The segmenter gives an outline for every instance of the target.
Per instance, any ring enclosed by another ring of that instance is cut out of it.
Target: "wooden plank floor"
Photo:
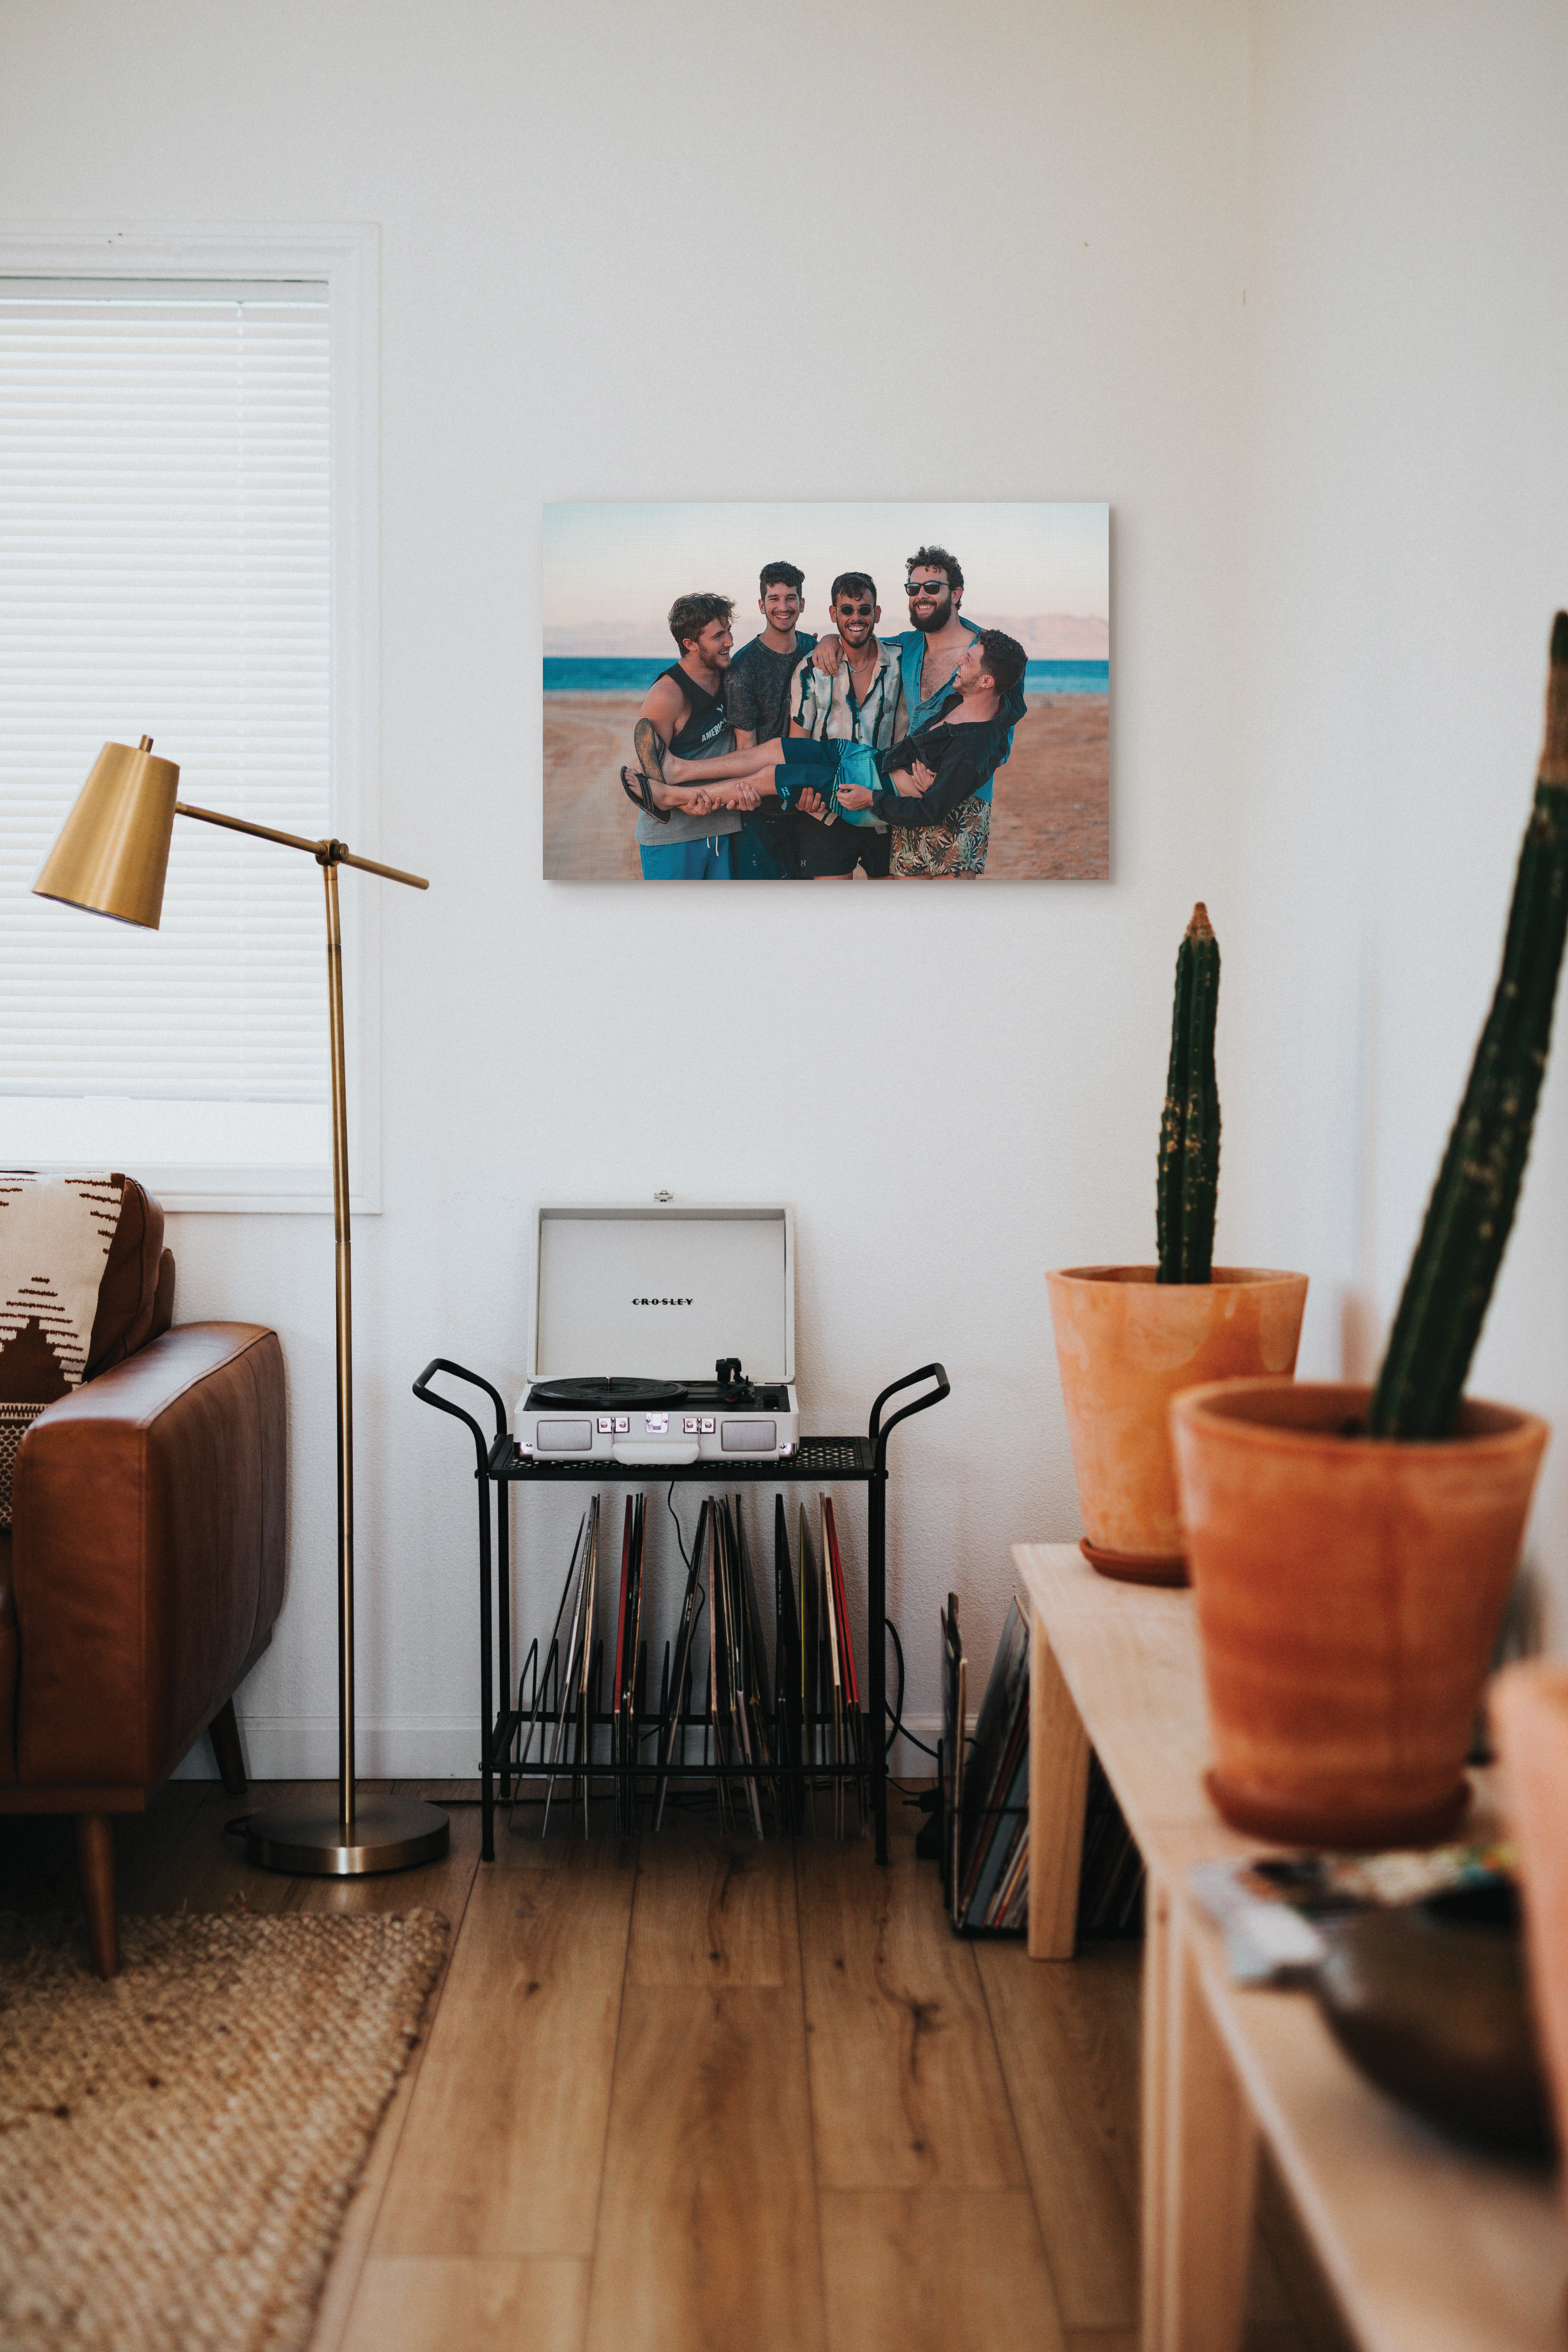
[[[312,2352],[447,2352],[525,2342],[532,2352],[858,2352],[880,2343],[926,2352],[1136,2352],[1139,1947],[1099,1946],[1070,1964],[1030,1963],[1020,1944],[955,1940],[945,1924],[935,1870],[913,1856],[918,1815],[893,1792],[892,1864],[879,1872],[862,1838],[766,1842],[726,1835],[696,1807],[640,1843],[616,1838],[598,1805],[587,1840],[557,1805],[544,1838],[536,1805],[499,1816],[497,1864],[479,1866],[478,1811],[454,1803],[451,1853],[427,1869],[355,1883],[289,1878],[250,1870],[224,1824],[247,1807],[211,1784],[179,1782],[114,1833],[123,1911],[218,1910],[238,1898],[258,1911],[440,1908],[454,1934],[420,2044],[384,2118],[327,2284]],[[1342,2352],[1346,2338],[1278,2183],[1265,2178],[1251,2263],[1247,2352]],[[0,1906],[43,1910],[76,1901],[69,1822],[0,1817]],[[398,1792],[456,1800],[472,1785],[397,1782]]]

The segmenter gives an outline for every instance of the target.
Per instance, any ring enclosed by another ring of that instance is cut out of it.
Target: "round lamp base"
[[[253,1812],[244,1823],[247,1860],[259,1867],[286,1874],[354,1876],[401,1870],[437,1860],[448,1850],[449,1819],[441,1809],[422,1801],[389,1796],[356,1793],[353,1822],[346,1836],[335,1796],[331,1801],[270,1807]]]

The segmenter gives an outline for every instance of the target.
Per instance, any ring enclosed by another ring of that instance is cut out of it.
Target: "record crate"
[[[951,1593],[942,1615],[942,1733],[939,1741],[934,1843],[921,1846],[940,1862],[944,1904],[956,1934],[981,1938],[1020,1938],[1027,1936],[1028,1655],[1026,1624],[1009,1616],[981,1713],[995,1701],[1006,1712],[996,1752],[981,1762],[989,1781],[979,1804],[965,1804],[972,1750],[980,1753],[982,1722],[972,1738],[967,1732],[967,1664],[959,1633],[956,1596]],[[1136,1937],[1142,1932],[1144,1876],[1142,1861],[1099,1758],[1089,1751],[1076,1919],[1076,1941]],[[971,1918],[976,1907],[1011,1923],[987,1925]]]
[[[973,1738],[967,1731],[967,1663],[959,1629],[957,1596],[950,1591],[946,1608],[941,1611],[942,1727],[938,1748],[937,1845],[944,1903],[955,1933],[980,1938],[1009,1938],[1026,1934],[1028,1845],[1027,1764],[1027,1638],[1018,1651],[1010,1687],[1004,1688],[1011,1612]],[[987,1759],[983,1753],[984,1738],[1000,1703],[1008,1718],[995,1727],[1003,1738],[997,1754]],[[972,1774],[978,1768],[985,1776],[976,1801]],[[1015,1925],[999,1924],[1012,1910],[1017,1914]],[[983,1915],[994,1909],[998,1922],[987,1925]]]

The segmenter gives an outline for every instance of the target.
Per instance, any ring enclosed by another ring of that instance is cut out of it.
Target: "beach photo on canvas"
[[[543,875],[549,881],[1106,879],[1110,870],[1110,508],[1102,502],[934,502],[917,503],[553,503],[543,511]]]

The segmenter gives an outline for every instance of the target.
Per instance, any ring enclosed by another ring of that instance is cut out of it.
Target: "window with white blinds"
[[[333,405],[331,295],[327,283],[0,278],[0,1159],[93,1157],[168,1171],[183,1165],[319,1168],[330,1154],[322,893],[321,869],[302,854],[176,818],[161,930],[142,932],[31,896],[36,873],[101,744],[148,736],[181,769],[181,798],[314,838],[333,831]]]

